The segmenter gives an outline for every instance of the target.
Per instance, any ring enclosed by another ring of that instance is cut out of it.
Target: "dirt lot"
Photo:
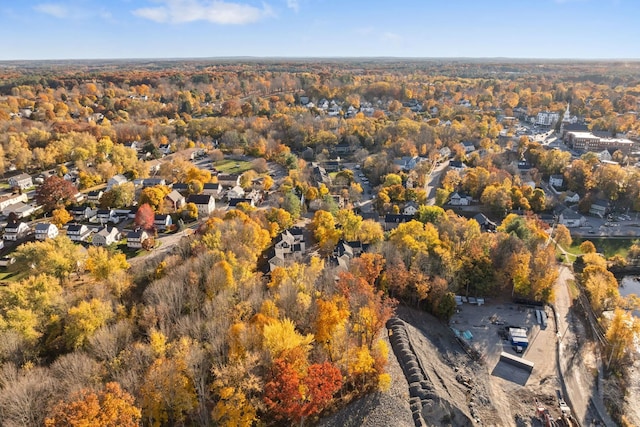
[[[491,303],[480,307],[465,304],[452,320],[451,327],[472,333],[473,337],[468,343],[481,354],[481,361],[472,360],[463,349],[450,328],[430,315],[404,307],[398,307],[397,317],[405,321],[405,326],[414,353],[420,360],[420,365],[433,391],[441,398],[440,406],[448,408],[455,407],[458,422],[445,423],[425,417],[426,424],[430,426],[450,425],[455,426],[479,425],[490,426],[539,426],[539,421],[535,418],[536,400],[546,407],[554,418],[560,416],[556,391],[561,389],[558,379],[556,367],[555,326],[549,311],[547,329],[541,329],[537,323],[534,309],[507,303]],[[393,385],[390,395],[382,399],[380,395],[354,403],[320,423],[323,427],[351,425],[383,426],[411,424],[411,413],[404,399],[410,400],[411,385],[391,352],[391,370]],[[500,352],[504,351],[515,354],[509,343],[501,338],[498,332],[507,325],[528,327],[530,346],[521,356],[535,364],[531,374],[499,361]],[[475,423],[468,422],[471,418],[476,418]]]
[[[554,417],[560,416],[557,401],[557,391],[561,389],[558,377],[556,358],[556,337],[554,320],[551,310],[547,309],[547,327],[543,329],[537,322],[535,308],[509,303],[490,303],[482,306],[464,304],[452,318],[451,326],[462,331],[469,330],[474,337],[469,341],[470,345],[480,353],[487,369],[490,373],[490,385],[495,394],[503,397],[502,408],[510,411],[514,417],[519,415],[523,418],[529,418],[535,412],[535,400],[541,401]],[[509,341],[502,339],[499,332],[509,325],[527,328],[530,346],[521,354],[516,354]],[[525,371],[511,366],[499,361],[501,352],[506,352],[523,358],[534,363],[533,371],[529,374]]]

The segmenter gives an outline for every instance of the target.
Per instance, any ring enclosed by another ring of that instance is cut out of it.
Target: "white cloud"
[[[57,18],[67,18],[69,15],[69,10],[64,6],[59,4],[49,3],[37,4],[33,9],[38,12],[53,16]]]
[[[59,3],[41,3],[32,8],[37,12],[55,17],[55,18],[76,20],[87,19],[98,17],[105,20],[112,20],[113,17],[110,11],[109,11],[103,7],[93,7],[85,2],[72,2],[66,5]]]
[[[134,15],[160,23],[187,23],[202,20],[217,24],[244,24],[256,22],[274,14],[271,9],[266,3],[260,8],[249,5],[216,0],[158,0],[162,5],[156,7],[152,7],[136,9],[132,11]]]
[[[287,7],[292,9],[297,12],[299,11],[299,1],[297,0],[287,0]]]

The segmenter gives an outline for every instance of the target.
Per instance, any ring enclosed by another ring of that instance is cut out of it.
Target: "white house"
[[[70,240],[78,242],[82,242],[86,241],[91,233],[91,231],[86,225],[74,224],[70,224],[67,228],[67,235],[70,239]]]
[[[59,231],[57,226],[53,224],[49,223],[38,223],[35,227],[35,239],[38,240],[43,241],[47,239],[55,238],[59,235]]]
[[[557,174],[553,175],[551,175],[549,179],[549,185],[553,186],[554,187],[562,187],[563,183],[564,183],[564,179],[563,175]]]
[[[466,206],[470,205],[471,201],[471,197],[466,195],[461,194],[457,192],[454,192],[451,196],[449,202],[450,205],[455,206]]]
[[[122,184],[128,181],[126,177],[122,174],[118,174],[109,179],[107,183],[107,190],[109,190],[114,187]]]
[[[609,205],[608,201],[601,199],[597,199],[591,206],[589,210],[589,213],[593,215],[599,216],[600,218],[604,218],[604,216],[608,213],[609,209]]]
[[[234,186],[234,187],[227,191],[227,199],[229,200],[244,197],[245,193],[245,191],[239,186]]]
[[[198,214],[200,217],[209,216],[215,209],[215,198],[210,195],[202,195],[190,195],[188,199],[187,198],[187,203],[193,203],[197,206],[198,210]]]
[[[158,231],[164,231],[172,225],[172,219],[171,215],[165,214],[155,214],[154,217],[154,225]]]
[[[220,196],[222,191],[222,187],[220,183],[206,183],[203,185],[203,189],[202,194],[215,196],[216,198]]]
[[[582,226],[585,222],[585,218],[581,215],[575,212],[570,209],[566,209],[559,215],[559,223],[569,228],[573,228]]]
[[[3,212],[4,215],[9,215],[13,214],[19,219],[25,218],[35,212],[36,208],[35,206],[21,202],[8,206]]]
[[[94,191],[91,191],[87,193],[87,198],[88,202],[96,204],[98,204],[103,195],[104,194],[102,190],[98,190]]]
[[[565,198],[564,199],[565,203],[575,203],[579,202],[580,198],[580,196],[576,193],[571,191],[567,191],[565,194]]]
[[[30,230],[29,226],[23,222],[10,222],[6,225],[3,236],[3,240],[16,241],[25,237],[29,234]]]
[[[72,215],[75,221],[80,221],[89,220],[96,216],[97,212],[97,209],[93,209],[88,206],[74,206],[69,208],[68,212]]]
[[[121,234],[119,230],[115,227],[104,227],[94,234],[92,240],[92,244],[95,246],[108,246],[120,240]]]
[[[471,141],[464,141],[461,143],[464,149],[467,154],[472,152],[476,150],[474,143]]]
[[[120,221],[120,217],[116,213],[115,209],[101,209],[97,211],[97,213],[94,222],[98,222],[102,224],[105,224],[109,222],[116,224]]]
[[[410,215],[414,216],[417,213],[418,209],[418,204],[414,201],[410,201],[405,204],[403,211],[403,215]]]
[[[6,208],[10,206],[19,202],[25,203],[28,201],[28,197],[26,193],[22,193],[20,194],[11,194],[0,197],[0,210],[6,215],[4,212]]]
[[[142,248],[142,243],[150,237],[147,232],[143,230],[137,230],[131,231],[127,234],[127,248],[133,248],[137,249]]]
[[[25,173],[23,173],[12,177],[8,179],[8,184],[13,188],[19,188],[20,190],[24,190],[28,188],[33,187],[32,177]]]

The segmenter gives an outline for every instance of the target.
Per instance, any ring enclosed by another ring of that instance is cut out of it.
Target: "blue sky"
[[[0,36],[4,42],[0,51],[0,60],[31,59],[156,58],[243,56],[292,57],[360,57],[364,56],[429,57],[594,58],[640,58],[640,25],[636,22],[640,14],[640,1],[634,0],[240,0],[0,0]]]

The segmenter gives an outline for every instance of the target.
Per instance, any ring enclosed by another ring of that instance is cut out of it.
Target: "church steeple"
[[[570,123],[571,121],[570,107],[570,103],[567,103],[567,107],[565,112],[563,116],[562,122],[565,123]]]

